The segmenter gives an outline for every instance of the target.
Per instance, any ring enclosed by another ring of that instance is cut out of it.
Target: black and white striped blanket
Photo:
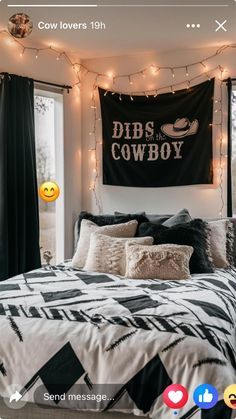
[[[0,284],[0,396],[8,397],[12,382],[19,384],[19,393],[32,402],[39,396],[42,403],[81,410],[111,410],[124,411],[153,418],[170,419],[174,413],[162,402],[162,391],[172,383],[183,384],[189,390],[189,402],[178,414],[179,419],[221,418],[228,419],[233,416],[222,400],[224,388],[236,382],[236,273],[235,269],[219,270],[213,274],[195,275],[187,281],[135,280],[124,279],[113,275],[91,273],[75,270],[67,264],[37,270],[11,279]],[[195,388],[203,383],[213,384],[219,392],[220,400],[216,406],[208,411],[200,411],[194,403],[192,395]],[[95,405],[88,401],[55,400],[46,401],[43,395],[78,393],[82,390],[87,394],[99,391],[105,392],[105,388],[110,397]]]

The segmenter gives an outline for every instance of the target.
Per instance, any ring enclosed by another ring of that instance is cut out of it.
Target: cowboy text
[[[160,144],[124,144],[122,145],[116,142],[112,144],[111,149],[112,156],[114,160],[118,160],[122,159],[128,161],[132,160],[135,161],[143,161],[145,160],[150,161],[154,161],[159,159],[163,160],[176,159],[182,159],[182,147],[185,141],[174,141],[172,142],[164,142]]]

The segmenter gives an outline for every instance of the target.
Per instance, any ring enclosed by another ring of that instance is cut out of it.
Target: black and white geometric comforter
[[[223,391],[227,386],[236,382],[236,270],[217,270],[214,274],[195,275],[188,281],[132,280],[109,275],[91,273],[75,270],[67,264],[48,268],[43,268],[0,283],[0,396],[7,397],[12,381],[22,386],[18,391],[33,402],[35,393],[60,394],[79,392],[77,385],[82,383],[85,394],[96,392],[100,385],[110,385],[108,391],[110,397],[95,405],[88,401],[42,401],[55,406],[80,409],[126,411],[156,419],[168,419],[173,417],[173,412],[162,403],[162,391],[173,382],[184,385],[189,391],[189,403],[179,412],[178,417],[182,419],[192,418],[197,419],[203,418],[226,419],[233,417],[232,412],[223,402]],[[215,385],[219,393],[220,401],[213,409],[201,411],[194,405],[192,395],[195,388],[204,383]]]

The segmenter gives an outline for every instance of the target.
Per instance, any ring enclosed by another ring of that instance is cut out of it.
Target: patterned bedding
[[[189,402],[178,414],[179,419],[198,418],[228,419],[233,417],[232,411],[223,402],[223,391],[227,386],[236,382],[236,271],[232,268],[225,270],[218,270],[213,274],[194,275],[190,281],[131,280],[112,275],[92,273],[71,269],[69,263],[56,266],[45,267],[0,283],[0,396],[8,397],[12,382],[19,383],[19,392],[29,401],[40,398],[41,403],[81,410],[114,410],[157,419],[170,419],[174,413],[162,402],[162,391],[173,382],[184,385],[189,390]],[[212,384],[218,389],[220,401],[213,409],[202,411],[194,404],[192,397],[194,389],[202,383]],[[90,394],[105,390],[109,396],[100,403],[80,400],[44,400],[44,394],[59,395],[82,392]]]

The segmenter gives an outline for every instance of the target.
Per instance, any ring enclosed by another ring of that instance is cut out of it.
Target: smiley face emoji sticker
[[[231,385],[225,389],[224,394],[224,401],[228,407],[230,407],[232,409],[236,409],[236,384],[233,384]]]
[[[39,194],[42,200],[46,201],[47,202],[52,202],[56,200],[59,196],[60,192],[60,188],[59,187],[55,182],[48,181],[41,184],[39,191]]]

